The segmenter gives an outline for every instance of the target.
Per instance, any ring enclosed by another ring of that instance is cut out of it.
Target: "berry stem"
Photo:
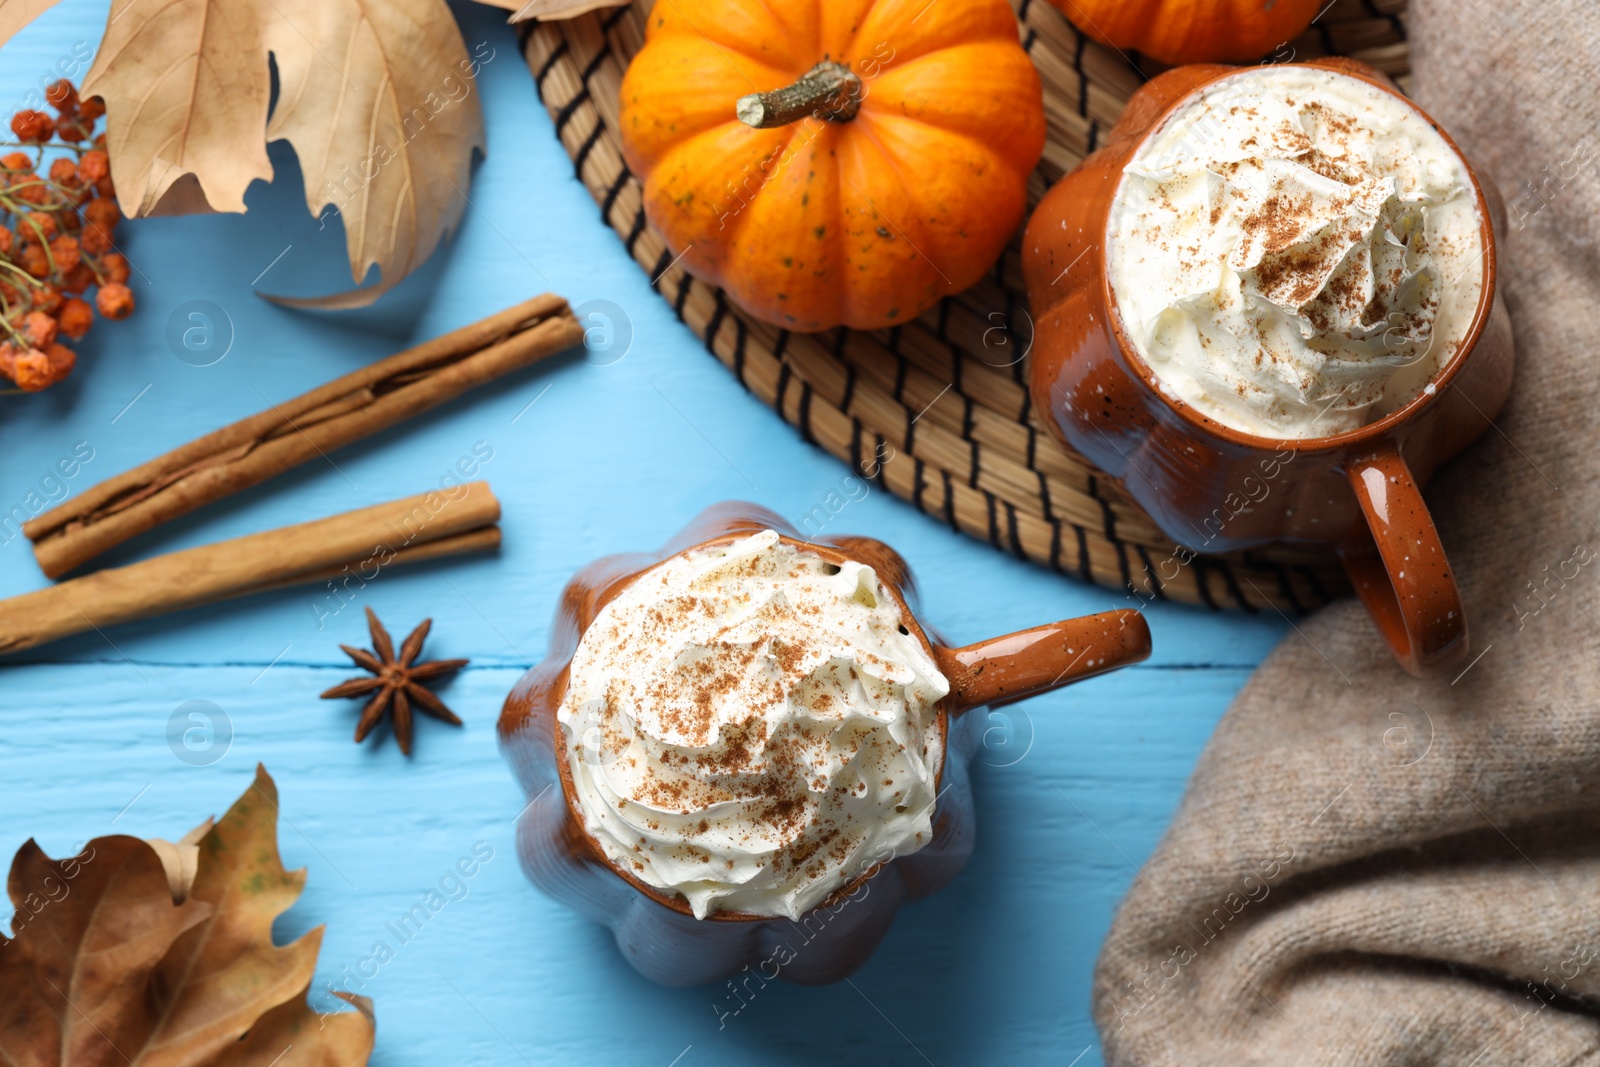
[[[0,267],[12,272],[33,288],[41,288],[44,283],[39,279],[35,278],[19,267],[0,258]]]
[[[15,343],[21,343],[26,345],[26,341],[10,322],[14,311],[9,301],[4,298],[3,294],[0,294],[0,325],[4,330],[7,336]]]
[[[44,150],[51,149],[70,151],[81,157],[92,149],[92,145],[87,145],[63,141],[35,142],[0,141],[0,147],[13,148],[36,151],[35,166],[43,160]]]
[[[42,204],[23,203],[15,199],[15,191],[36,186],[54,187],[44,180],[35,180],[20,183],[0,189],[0,205],[8,213],[20,217],[35,211],[64,211],[70,206],[64,203]]]

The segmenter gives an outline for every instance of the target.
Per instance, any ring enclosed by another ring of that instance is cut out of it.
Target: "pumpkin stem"
[[[836,122],[849,122],[857,116],[864,94],[864,85],[861,78],[844,65],[825,59],[790,86],[768,92],[751,94],[739,99],[736,105],[737,119],[759,130],[788,125],[807,117]]]

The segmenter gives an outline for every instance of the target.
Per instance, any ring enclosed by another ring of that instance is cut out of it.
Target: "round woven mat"
[[[1309,610],[1348,590],[1331,552],[1279,545],[1251,552],[1199,557],[1181,566],[1173,545],[1114,481],[1044,432],[1029,404],[1026,352],[1032,336],[1016,241],[984,282],[898,329],[793,334],[745,316],[721,292],[688,275],[641,210],[641,186],[622,160],[618,131],[619,86],[628,62],[642,45],[650,0],[527,28],[523,46],[540,94],[580,177],[655,288],[747,389],[774,408],[807,439],[950,526],[1033,562],[1148,599],[1170,599],[1219,608]],[[1096,147],[1131,95],[1159,66],[1086,39],[1044,0],[1015,0],[1021,38],[1042,76],[1049,133],[1045,154],[1029,185],[1031,202]],[[1400,16],[1405,0],[1336,0],[1305,35],[1277,51],[1275,61],[1333,53],[1357,57],[1406,83],[1408,55]]]

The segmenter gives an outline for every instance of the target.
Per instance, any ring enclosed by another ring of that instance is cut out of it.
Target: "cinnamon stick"
[[[27,523],[23,529],[45,574],[55,579],[140,533],[445,402],[473,388],[581,343],[584,331],[562,298],[548,293],[346,375],[309,392],[213,432],[99,484]]]
[[[499,544],[499,504],[485,482],[472,482],[304,523],[159,556],[124,567],[100,571],[0,602],[0,655],[33,647],[70,635],[292,584],[327,580],[354,569],[367,582],[390,565],[491,548]]]

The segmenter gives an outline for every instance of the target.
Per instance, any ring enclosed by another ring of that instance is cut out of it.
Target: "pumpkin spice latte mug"
[[[1515,356],[1508,317],[1497,290],[1494,232],[1504,226],[1504,209],[1493,187],[1476,177],[1452,141],[1381,74],[1349,59],[1245,68],[1205,65],[1175,68],[1136,92],[1106,145],[1048,192],[1025,231],[1024,271],[1036,325],[1030,388],[1039,415],[1066,443],[1119,481],[1165,533],[1191,553],[1230,551],[1277,542],[1331,544],[1397,660],[1414,675],[1442,671],[1466,657],[1469,636],[1457,585],[1420,490],[1436,468],[1489,428],[1509,393]]]
[[[753,505],[725,504],[710,508],[658,553],[605,557],[581,571],[564,590],[546,660],[525,675],[507,699],[498,727],[503,748],[530,800],[517,819],[517,846],[526,872],[540,889],[610,929],[628,962],[654,982],[690,986],[750,970],[801,983],[833,982],[856,970],[875,949],[903,901],[934,892],[955,877],[974,848],[974,809],[967,765],[981,743],[982,724],[974,709],[1041,693],[1145,659],[1151,643],[1142,615],[1125,609],[1043,626],[961,648],[946,647],[917,623],[906,562],[883,543],[853,536],[807,541],[777,516]]]

